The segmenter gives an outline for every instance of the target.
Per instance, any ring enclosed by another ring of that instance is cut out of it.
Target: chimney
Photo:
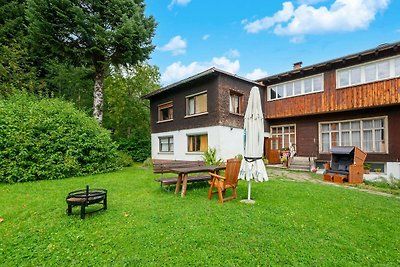
[[[300,61],[293,64],[293,70],[296,70],[301,68],[302,67],[302,63],[304,62]]]

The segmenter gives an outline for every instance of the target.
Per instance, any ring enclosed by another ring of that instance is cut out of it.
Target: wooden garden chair
[[[236,199],[237,195],[236,193],[236,189],[238,182],[238,178],[240,169],[241,161],[240,159],[228,159],[225,172],[225,176],[221,176],[217,174],[209,172],[210,176],[211,174],[212,180],[210,183],[210,187],[208,195],[208,199],[211,200],[212,194],[218,193],[220,203],[223,203],[225,200]],[[227,189],[232,188],[233,194],[231,197],[224,198]],[[217,192],[213,192],[214,187],[217,188]]]

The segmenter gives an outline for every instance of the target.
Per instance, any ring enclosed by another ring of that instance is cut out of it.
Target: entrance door
[[[273,137],[269,138],[266,138],[265,141],[265,145],[266,157],[268,160],[269,164],[277,164],[281,163],[280,158],[280,154],[279,145],[281,142],[280,137]]]

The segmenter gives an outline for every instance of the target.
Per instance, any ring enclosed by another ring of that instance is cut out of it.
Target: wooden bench
[[[164,177],[163,175],[167,173],[171,173],[169,169],[176,168],[187,168],[201,166],[205,165],[204,161],[187,161],[175,160],[171,161],[163,160],[153,160],[153,172],[156,174],[161,174],[160,178],[154,180],[160,183],[161,188],[167,191],[170,191],[169,188],[172,185],[176,185],[178,178],[176,177]],[[188,176],[188,182],[200,182],[207,181],[211,180],[211,176],[206,174],[197,174]]]

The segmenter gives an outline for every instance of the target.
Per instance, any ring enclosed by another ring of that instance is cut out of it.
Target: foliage
[[[12,94],[17,91],[23,90],[33,92],[37,89],[39,85],[37,81],[36,74],[36,69],[29,64],[29,59],[28,50],[20,44],[16,42],[14,42],[7,45],[0,45],[0,95],[6,96]]]
[[[42,60],[55,59],[79,66],[86,66],[93,69],[95,73],[93,108],[95,118],[102,123],[103,111],[104,80],[108,66],[134,65],[147,59],[155,47],[151,44],[156,25],[153,16],[145,16],[145,5],[143,0],[111,0],[107,1],[93,0],[80,1],[76,0],[63,1],[55,0],[27,0],[27,16],[29,24],[29,37],[34,53]]]
[[[151,157],[148,158],[144,161],[142,166],[146,168],[153,168],[153,161]]]
[[[365,163],[364,162],[363,167],[365,170],[370,170],[371,168],[371,164],[369,163]]]
[[[241,154],[237,154],[235,157],[236,159],[243,160],[243,155]]]
[[[94,75],[93,70],[84,66],[76,66],[63,62],[59,62],[55,60],[50,60],[45,66],[45,75],[44,80],[46,83],[46,87],[53,96],[63,98],[74,103],[77,108],[81,110],[87,111],[88,115],[92,113],[93,94],[93,77]]]
[[[97,122],[75,109],[73,105],[57,99],[39,99],[19,94],[0,101],[0,182],[20,182],[49,179],[59,179],[73,176],[106,172],[117,168],[116,162],[117,158],[116,146],[112,141],[108,132],[100,127]]]
[[[134,163],[134,162],[131,156],[127,153],[123,151],[118,151],[118,165],[124,167],[129,167],[133,165]]]
[[[378,179],[370,181],[368,180],[364,180],[364,184],[369,185],[375,186],[376,187],[389,189],[398,190],[400,193],[400,179],[393,178],[393,176],[389,176],[388,178],[380,177]]]
[[[0,95],[9,95],[15,92],[15,91],[24,90],[32,92],[36,89],[40,89],[36,75],[36,69],[32,64],[28,45],[25,37],[27,33],[25,16],[24,12],[25,8],[25,0],[14,0],[10,1],[0,1]]]
[[[208,150],[204,152],[203,156],[202,156],[204,161],[206,165],[220,165],[224,162],[223,161],[222,159],[217,159],[217,155],[216,148],[208,148]]]
[[[9,1],[1,0],[0,3],[0,43],[7,46],[8,45],[26,34],[26,22],[24,12],[26,0],[13,0]]]
[[[134,134],[129,138],[124,138],[118,139],[119,146],[118,149],[123,151],[130,155],[135,162],[142,162],[148,158],[151,154],[151,144],[150,135],[148,134],[142,136],[138,134]]]
[[[157,67],[143,64],[133,69],[126,68],[117,70],[105,80],[105,109],[103,126],[112,130],[114,139],[120,144],[119,149],[128,153],[137,162],[142,162],[151,155],[150,122],[150,113],[148,100],[141,99],[141,96],[159,88],[159,79],[160,75]]]
[[[0,225],[0,266],[165,266],[202,266],[206,265],[223,266],[400,266],[399,245],[400,206],[398,199],[370,194],[337,186],[307,182],[287,182],[286,172],[279,170],[280,176],[269,175],[270,182],[252,184],[252,196],[256,201],[256,205],[241,204],[239,200],[247,197],[247,184],[240,180],[238,188],[238,199],[219,204],[215,195],[210,202],[207,198],[208,187],[196,187],[189,185],[186,199],[162,190],[152,178],[158,177],[150,171],[136,166],[107,174],[60,180],[8,185],[0,185],[0,215],[4,220]],[[108,189],[108,210],[89,214],[83,221],[79,217],[79,208],[74,209],[75,216],[67,216],[65,198],[68,192],[87,186]]]
[[[113,135],[116,139],[123,138],[131,138],[133,134],[146,135],[145,140],[150,132],[150,113],[148,100],[141,99],[141,96],[159,88],[159,81],[160,75],[157,67],[143,64],[131,69],[118,69],[110,76],[105,81],[105,109],[103,126],[113,131]]]

